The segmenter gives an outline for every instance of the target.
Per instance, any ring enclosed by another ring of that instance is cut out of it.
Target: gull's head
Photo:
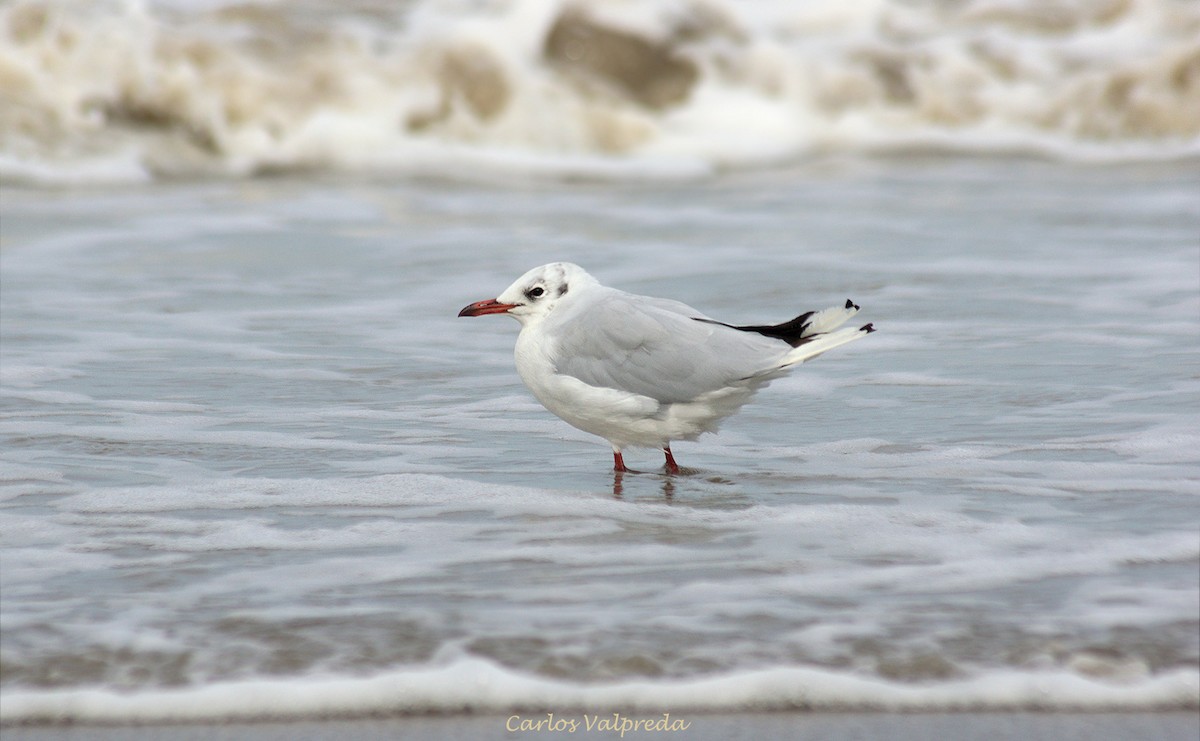
[[[459,311],[459,316],[475,316],[504,313],[514,317],[523,324],[538,321],[550,314],[562,302],[571,300],[582,289],[597,283],[589,274],[580,267],[571,263],[558,262],[545,265],[529,271],[510,286],[496,298],[473,303]]]

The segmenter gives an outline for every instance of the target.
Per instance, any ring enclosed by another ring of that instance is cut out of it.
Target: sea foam
[[[514,672],[482,659],[460,658],[437,666],[416,668],[363,678],[329,677],[283,680],[268,679],[214,684],[201,687],[126,693],[97,689],[7,691],[0,699],[0,723],[126,723],[279,720],[553,709],[558,712],[603,709],[648,714],[694,710],[718,712],[790,710],[841,711],[1134,710],[1191,709],[1200,704],[1200,674],[1186,669],[1126,683],[1104,682],[1065,672],[1000,672],[962,680],[911,685],[837,672],[803,668],[764,669],[683,681],[655,680],[586,684],[541,678]]]
[[[412,5],[366,0],[350,4],[116,2],[112,0],[26,0],[0,12],[0,170],[10,182],[81,184],[132,182],[163,176],[226,175],[329,168],[504,179],[513,175],[623,179],[695,178],[718,170],[776,163],[814,152],[936,151],[1031,154],[1080,161],[1157,160],[1200,156],[1200,7],[1168,0],[1060,4],[972,2],[750,2],[678,0],[592,4],[561,0],[511,0],[480,5],[452,0],[421,0]]]

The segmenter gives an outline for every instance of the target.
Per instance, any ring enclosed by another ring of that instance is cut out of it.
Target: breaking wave
[[[8,182],[105,182],[163,177],[232,176],[315,169],[450,175],[519,173],[596,177],[693,177],[723,169],[770,164],[813,153],[923,151],[1027,153],[1079,161],[1170,159],[1200,156],[1200,5],[1169,0],[810,0],[806,1],[660,0],[588,3],[577,0],[356,0],[352,2],[27,0],[0,10],[0,172]]]

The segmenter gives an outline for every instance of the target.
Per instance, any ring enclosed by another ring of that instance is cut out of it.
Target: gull
[[[681,471],[669,446],[673,440],[689,441],[716,430],[720,422],[745,404],[755,392],[799,364],[875,331],[872,324],[834,331],[860,310],[852,301],[821,311],[809,311],[781,324],[738,326],[717,321],[678,301],[638,295],[602,285],[577,264],[556,262],[530,270],[495,298],[471,303],[459,312],[458,317],[507,314],[522,323],[515,347],[516,368],[524,383],[545,408],[576,428],[606,439],[612,446],[615,472],[626,473],[622,450],[627,447],[651,447],[663,450],[668,475]]]

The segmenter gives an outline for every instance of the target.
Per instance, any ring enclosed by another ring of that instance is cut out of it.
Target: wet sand
[[[679,739],[689,741],[714,741],[744,739],[819,739],[823,741],[852,741],[884,739],[891,741],[961,740],[997,741],[1005,739],[1069,741],[1073,739],[1097,741],[1193,741],[1200,736],[1200,713],[1187,711],[1135,713],[843,713],[671,714],[676,729],[631,730],[623,734],[625,739]],[[528,738],[623,738],[619,730],[586,729],[581,714],[556,715],[559,730],[509,731],[525,719],[535,722],[547,718],[545,713],[527,712],[515,716],[438,716],[389,719],[302,722],[91,727],[85,726],[4,727],[4,741],[147,741],[168,738],[178,741],[339,741],[350,739],[365,741],[399,741],[434,739],[445,741]],[[571,720],[579,722],[574,733],[569,730]]]

